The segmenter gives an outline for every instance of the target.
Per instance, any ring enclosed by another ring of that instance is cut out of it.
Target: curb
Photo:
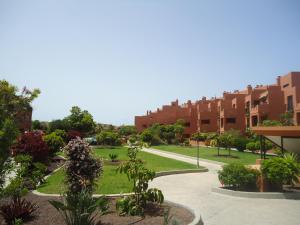
[[[298,192],[293,192],[295,193],[289,192],[284,193],[278,192],[253,192],[235,191],[226,189],[218,187],[213,187],[212,190],[213,193],[216,193],[230,196],[234,197],[251,198],[270,199],[288,199],[299,200],[300,198],[300,193]]]
[[[180,207],[185,209],[191,212],[194,216],[194,218],[192,222],[187,225],[204,225],[203,221],[201,217],[201,215],[196,213],[195,210],[194,210],[189,207],[182,204],[177,203],[167,200],[164,201],[164,202],[174,206]]]
[[[156,173],[155,178],[163,176],[172,175],[180,174],[193,173],[199,173],[206,172],[210,171],[206,168],[202,168],[200,169],[195,169],[179,170],[164,171],[158,172]]]

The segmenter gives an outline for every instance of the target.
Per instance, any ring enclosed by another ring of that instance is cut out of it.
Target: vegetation
[[[240,163],[229,163],[231,164],[224,165],[222,170],[218,171],[218,177],[221,183],[227,187],[233,188],[235,190],[255,190],[256,188],[256,181],[259,174],[259,171],[252,169],[248,168],[244,165]]]
[[[118,157],[118,155],[113,153],[111,153],[110,152],[109,157],[112,162],[116,162]]]
[[[13,146],[13,155],[23,154],[27,154],[31,156],[34,162],[35,161],[39,161],[44,162],[48,159],[49,153],[49,149],[45,141],[44,141],[41,133],[37,131],[30,131],[32,132],[27,132],[23,133],[16,143],[17,144]]]
[[[121,145],[121,141],[118,134],[116,132],[110,131],[102,131],[101,133],[96,136],[97,144],[102,145],[117,146]]]
[[[132,188],[132,183],[128,181],[127,175],[116,173],[117,165],[105,164],[104,160],[103,172],[100,180],[95,187],[95,193],[100,194],[110,194],[127,193],[131,192]],[[155,171],[155,172],[164,171],[174,170],[191,169],[196,169],[196,166],[194,165],[179,161],[162,157],[148,153],[144,152],[139,152],[139,156],[144,160],[146,167]],[[38,191],[45,193],[59,193],[65,190],[64,182],[65,172],[61,169],[49,177],[44,184],[39,187]],[[109,154],[117,154],[120,161],[128,160],[127,152],[127,148],[123,147],[117,147],[112,149],[105,147],[107,148],[99,148],[93,150],[94,156],[102,159],[109,160]]]
[[[44,140],[49,148],[51,154],[53,154],[60,150],[65,144],[63,138],[57,134],[61,132],[60,131],[58,132],[53,132],[45,136],[44,135]]]
[[[228,150],[222,149],[212,148],[200,147],[199,156],[201,158],[226,163],[239,162],[245,165],[255,164],[257,158],[260,158],[260,155],[246,152],[242,152],[232,151],[231,153],[231,157],[219,157],[218,154],[218,150],[220,153],[220,155],[226,155],[228,152]],[[197,156],[197,148],[195,147],[188,147],[172,145],[162,145],[158,146],[154,146],[154,148],[165,151],[173,152],[179,154],[195,157]]]
[[[79,138],[70,141],[65,148],[66,155],[68,160],[66,166],[66,180],[68,187],[69,192],[80,192],[84,189],[91,191],[94,184],[96,178],[99,177],[102,171],[102,162],[98,159],[97,159],[90,155],[91,149],[88,144]]]
[[[68,160],[66,166],[66,178],[67,190],[63,196],[63,202],[57,201],[49,201],[62,215],[66,224],[69,225],[96,225],[97,222],[95,218],[99,212],[104,213],[108,209],[107,202],[103,197],[94,200],[92,196],[93,187],[97,178],[101,175],[102,169],[102,162],[98,159],[96,159],[90,155],[91,150],[87,143],[79,138],[75,139],[71,140],[65,148],[66,155]]]
[[[155,176],[155,171],[151,170],[144,167],[144,162],[140,159],[136,158],[139,151],[139,146],[132,146],[128,148],[128,153],[129,161],[122,163],[118,168],[118,172],[127,174],[128,180],[132,182],[134,195],[127,196],[117,201],[117,208],[121,215],[141,215],[144,213],[144,209],[148,201],[153,202],[159,203],[159,204],[163,203],[164,199],[162,192],[159,190],[154,188],[148,189],[148,185],[149,181],[153,180]]]
[[[16,93],[18,93],[18,89],[5,80],[0,80],[0,135],[0,190],[0,196],[3,191],[4,177],[6,173],[11,167],[10,161],[8,159],[10,152],[10,148],[13,144],[19,133],[17,122],[18,114],[26,112],[31,108],[31,102],[36,98],[37,98],[40,92],[37,88],[31,91],[24,87],[20,95]]]
[[[135,126],[131,126],[127,125],[128,126],[122,125],[124,126],[120,126],[118,129],[118,132],[120,136],[126,136],[126,137],[137,134],[137,132]]]
[[[171,144],[171,143],[175,144],[184,142],[183,136],[184,128],[184,122],[183,120],[179,120],[174,124],[170,125],[166,125],[154,124],[150,127],[144,130],[141,134],[141,141],[145,142],[149,144],[154,145],[165,143]]]
[[[287,155],[283,158],[275,157],[271,159],[263,161],[261,168],[262,173],[265,178],[272,184],[275,186],[279,187],[279,189],[281,189],[283,184],[291,184],[298,181],[298,177],[300,174],[300,164],[299,164],[295,155]]]

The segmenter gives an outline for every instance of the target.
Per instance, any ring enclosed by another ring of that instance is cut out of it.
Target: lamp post
[[[197,137],[197,168],[199,168],[199,137]]]

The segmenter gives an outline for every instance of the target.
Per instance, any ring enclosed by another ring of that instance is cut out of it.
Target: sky
[[[231,91],[244,88],[249,84],[274,84],[277,76],[286,74],[291,71],[300,71],[300,1],[296,0],[174,0],[111,0],[105,1],[93,0],[35,0],[18,1],[12,0],[0,0],[0,79],[5,79],[18,87],[37,88],[41,89],[41,95],[34,101],[33,119],[48,121],[62,118],[68,115],[72,106],[76,105],[90,112],[97,122],[117,125],[126,124],[134,124],[134,115],[144,115],[148,109],[153,111],[162,105],[178,99],[181,104],[188,100],[194,101],[204,96],[210,97],[221,96],[224,91]]]

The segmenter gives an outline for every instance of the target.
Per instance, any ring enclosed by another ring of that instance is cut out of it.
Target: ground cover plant
[[[112,149],[108,148],[99,148],[93,149],[93,153],[96,157],[104,159],[103,172],[101,178],[101,182],[98,182],[95,188],[95,193],[100,194],[110,194],[127,193],[131,192],[132,188],[132,184],[128,180],[125,174],[119,174],[116,170],[118,165],[112,165],[108,163],[106,165],[106,161],[110,161],[109,154],[118,154],[118,160],[121,162],[129,159],[127,155],[127,147],[116,147]],[[196,166],[194,165],[179,161],[162,157],[148,153],[144,152],[138,153],[145,163],[146,167],[155,171],[155,172],[164,171],[175,170],[192,169],[196,169]],[[38,191],[45,193],[61,193],[65,188],[63,184],[64,177],[65,175],[63,170],[59,170],[48,178],[45,183],[38,188]]]
[[[260,158],[260,154],[254,154],[246,152],[231,151],[231,156],[233,157],[218,157],[218,150],[220,153],[220,155],[227,155],[229,150],[214,148],[200,147],[199,153],[199,157],[205,159],[212,160],[220,162],[225,163],[239,162],[246,165],[254,164],[256,163],[256,159]],[[197,147],[178,146],[176,145],[160,145],[151,147],[160,150],[181,154],[194,157],[197,157]]]

